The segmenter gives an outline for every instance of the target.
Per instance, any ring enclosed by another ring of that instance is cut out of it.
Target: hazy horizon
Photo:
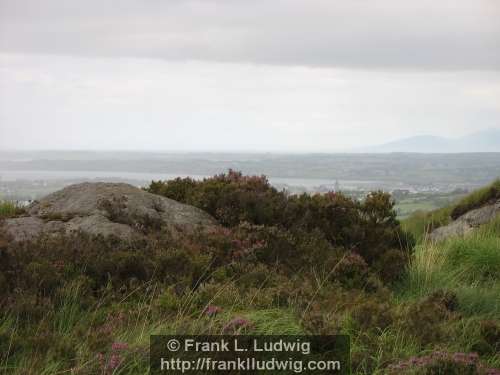
[[[158,149],[138,148],[134,149],[118,148],[96,149],[88,148],[77,149],[63,148],[0,148],[0,153],[101,153],[162,154],[262,154],[373,154],[403,153],[442,154],[492,153],[500,153],[500,127],[498,128],[488,128],[482,131],[467,134],[464,136],[446,137],[438,136],[431,134],[420,134],[413,136],[402,138],[392,139],[380,144],[369,144],[362,146],[329,151],[305,150],[274,150],[230,149],[193,149],[189,150],[175,149]],[[480,136],[482,141],[488,140],[497,147],[493,149],[485,149],[478,145],[471,144],[466,146],[474,148],[473,150],[439,150],[433,151],[421,150],[417,151],[413,150],[391,150],[391,146],[403,147],[409,143],[414,142],[416,147],[422,147],[422,143],[426,141],[449,142],[466,142],[469,137]],[[491,132],[494,139],[487,139]]]
[[[105,3],[94,0],[68,5],[66,1],[0,0],[0,149],[101,150],[192,152],[279,152],[283,153],[346,152],[415,136],[461,137],[477,131],[500,127],[500,48],[500,5],[494,0],[404,2],[393,0],[370,2],[300,1],[260,0],[253,2],[214,0],[179,0],[167,2],[129,0]]]

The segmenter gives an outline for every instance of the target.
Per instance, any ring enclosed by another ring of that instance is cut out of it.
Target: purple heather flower
[[[212,305],[208,305],[204,311],[205,314],[210,317],[214,316],[221,312],[222,312],[222,308],[217,306]]]
[[[122,362],[123,361],[120,355],[116,354],[112,354],[109,359],[107,366],[107,369],[113,370],[117,368]]]
[[[224,332],[236,331],[238,329],[250,327],[252,324],[249,320],[241,317],[238,317],[233,319],[229,322],[226,325],[223,329]]]
[[[128,345],[127,343],[123,342],[114,342],[112,345],[112,350],[115,351],[127,350],[129,346]]]

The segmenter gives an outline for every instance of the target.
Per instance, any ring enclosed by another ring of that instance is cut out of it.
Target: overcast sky
[[[496,0],[205,0],[84,0],[0,0],[0,149],[82,149],[336,151],[391,141],[398,138],[424,134],[457,136],[500,125],[500,2]]]

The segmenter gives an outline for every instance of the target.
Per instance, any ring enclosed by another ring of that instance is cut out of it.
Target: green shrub
[[[230,171],[226,174],[221,174],[202,181],[195,181],[189,178],[172,180],[165,182],[156,181],[151,183],[147,190],[152,193],[158,194],[178,201],[196,206],[206,211],[215,217],[222,225],[234,226],[244,221],[259,225],[264,224],[272,224],[281,219],[283,214],[282,209],[286,200],[286,195],[272,187],[264,176],[243,176],[240,172]]]
[[[370,298],[357,304],[352,311],[352,319],[356,322],[358,329],[365,331],[371,329],[383,330],[391,325],[394,319],[394,313],[390,305],[386,302],[374,298]]]
[[[181,308],[182,302],[176,292],[174,288],[171,287],[167,289],[162,293],[161,293],[156,303],[161,310],[167,312],[177,312]]]
[[[334,248],[352,249],[362,256],[369,265],[380,264],[389,260],[395,264],[391,270],[384,271],[383,279],[390,281],[397,279],[404,268],[405,252],[413,248],[414,240],[412,236],[403,232],[397,220],[393,202],[389,194],[378,192],[371,193],[363,202],[356,201],[340,193],[332,192],[325,194],[290,196],[273,188],[264,176],[243,176],[240,172],[230,171],[226,174],[222,174],[199,181],[188,179],[177,179],[165,182],[155,181],[149,186],[148,191],[199,207],[212,215],[222,224],[230,228],[237,228],[236,233],[244,231],[240,226],[245,223],[249,226],[245,236],[250,232],[256,233],[253,237],[259,237],[260,245],[255,241],[249,245],[258,247],[250,250],[244,238],[239,237],[239,247],[227,242],[225,247],[217,246],[217,259],[223,262],[241,255],[254,255],[258,261],[268,264],[278,261],[294,269],[304,264],[304,258],[310,260],[320,253],[313,251],[313,246],[306,246],[301,238],[305,237],[318,243],[324,239]],[[325,246],[320,243],[320,249],[324,250]],[[306,247],[309,254],[303,253]]]
[[[122,374],[147,373],[148,340],[149,334],[217,334],[224,333],[297,334],[351,334],[353,374],[386,374],[391,363],[420,360],[437,348],[447,350],[452,357],[434,358],[423,366],[412,368],[406,373],[463,373],[464,367],[453,356],[455,351],[477,351],[481,356],[481,366],[498,367],[498,319],[500,307],[495,247],[500,236],[500,219],[483,227],[464,241],[418,245],[412,255],[413,238],[404,233],[395,217],[392,199],[386,194],[377,191],[359,203],[341,194],[290,196],[272,189],[264,178],[231,173],[202,181],[183,179],[152,183],[151,191],[207,208],[226,226],[172,237],[152,226],[145,236],[128,242],[77,233],[66,237],[42,237],[30,243],[15,243],[0,239],[0,288],[0,307],[5,318],[0,318],[0,372],[20,374],[77,372],[83,374],[105,373],[107,364],[115,353],[113,343],[129,343],[131,349],[120,355],[121,364],[112,371]],[[109,214],[120,221],[120,203],[118,209],[110,208]],[[394,284],[406,270],[409,274],[399,284]],[[396,285],[401,289],[397,295],[392,288]]]
[[[448,292],[438,291],[425,298],[410,304],[407,310],[402,323],[405,330],[412,335],[417,338],[422,345],[426,345],[439,342],[445,338],[447,333],[444,325],[446,321],[454,317],[454,312],[457,306],[456,298],[453,294]]]
[[[434,351],[428,355],[417,357],[413,357],[405,361],[402,361],[397,364],[389,366],[386,371],[390,374],[435,375],[487,375],[498,373],[493,369],[488,369],[480,363],[477,353],[465,353],[461,352],[455,353],[451,353],[440,351]]]
[[[500,353],[500,325],[498,321],[490,320],[485,320],[480,323],[480,333],[485,342],[489,345],[491,349],[491,353]]]
[[[39,261],[31,261],[26,267],[24,276],[26,288],[35,288],[35,290],[43,294],[52,294],[60,284],[62,281],[60,277],[60,274],[55,266],[47,260],[41,260]]]
[[[365,261],[360,255],[351,252],[342,257],[334,267],[334,271],[331,278],[339,283],[346,288],[355,288],[362,289],[366,285],[370,270],[367,263]]]

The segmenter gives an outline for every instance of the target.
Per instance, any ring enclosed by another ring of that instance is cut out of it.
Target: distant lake
[[[64,171],[42,170],[0,170],[0,181],[32,180],[93,180],[104,179],[109,182],[116,178],[116,181],[133,180],[140,182],[149,182],[153,180],[166,180],[173,179],[177,177],[190,177],[194,179],[202,179],[210,176],[202,175],[176,174],[162,173],[149,173],[133,172],[111,171]],[[307,188],[312,188],[322,186],[333,186],[336,182],[334,179],[292,178],[270,177],[269,180],[273,185],[282,185],[297,186]],[[359,187],[381,187],[385,184],[380,181],[370,181],[354,180],[346,181],[339,181],[342,188]]]

